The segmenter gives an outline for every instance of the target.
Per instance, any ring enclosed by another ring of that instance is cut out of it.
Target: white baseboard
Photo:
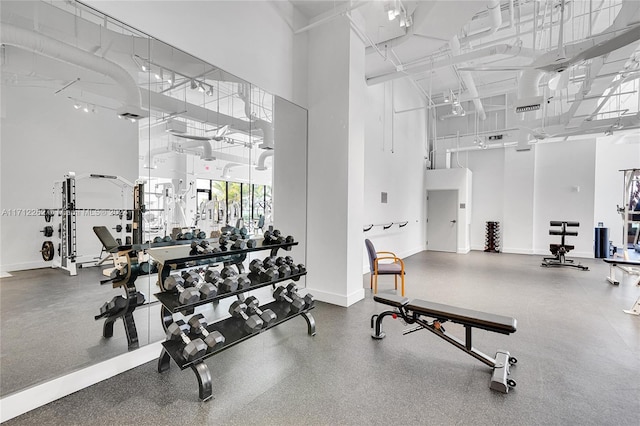
[[[361,288],[347,295],[332,293],[313,288],[307,287],[307,292],[313,295],[316,300],[340,306],[347,307],[365,298],[364,288]]]
[[[512,248],[505,247],[500,251],[504,253],[517,254],[530,254],[528,255],[535,254],[534,250],[530,249]]]
[[[0,399],[0,423],[13,418],[107,379],[158,358],[162,350],[161,342],[156,342],[135,350],[43,383],[25,389],[6,396]]]
[[[8,278],[13,276],[13,275],[7,272],[1,271],[0,272],[0,278]]]
[[[467,254],[471,251],[469,247],[465,247],[467,248],[458,248],[456,252],[458,254]]]

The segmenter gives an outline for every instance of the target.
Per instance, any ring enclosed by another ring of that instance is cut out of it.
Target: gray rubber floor
[[[506,349],[519,360],[511,372],[518,385],[506,395],[489,390],[490,368],[426,331],[402,336],[403,325],[400,320],[385,319],[386,338],[379,341],[371,338],[370,317],[386,308],[374,302],[369,290],[366,299],[347,309],[320,303],[313,312],[317,323],[317,336],[307,336],[305,320],[297,318],[206,360],[213,377],[213,400],[199,402],[196,379],[191,370],[180,371],[174,364],[168,372],[157,374],[154,361],[6,422],[7,425],[58,424],[257,424],[280,425],[289,424],[352,425],[375,424],[491,425],[640,425],[640,317],[623,314],[640,295],[640,289],[626,280],[616,287],[605,281],[609,268],[600,260],[584,260],[590,271],[540,267],[541,256],[514,255],[473,252],[467,255],[425,252],[406,258],[407,296],[518,318],[518,332],[509,336],[478,330],[474,331],[474,346],[492,356],[497,349]],[[380,293],[394,293],[391,277],[380,279]],[[447,331],[463,336],[457,325],[448,325]],[[369,276],[363,276],[363,285],[369,289]]]

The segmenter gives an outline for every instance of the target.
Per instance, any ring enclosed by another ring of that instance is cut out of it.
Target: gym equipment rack
[[[249,252],[269,250],[271,256],[276,256],[279,249],[289,249],[299,242],[263,245],[263,239],[256,239],[257,247],[238,250],[230,250],[219,252],[190,255],[190,246],[183,246],[150,248],[147,252],[158,264],[158,283],[163,291],[154,295],[161,303],[161,320],[165,331],[174,320],[173,315],[180,314],[187,316],[193,314],[195,307],[215,302],[228,297],[237,296],[239,300],[244,301],[244,293],[266,286],[271,286],[275,289],[277,283],[292,279],[295,280],[302,276],[306,275],[306,271],[266,282],[260,282],[250,274],[251,286],[233,292],[225,293],[187,305],[181,304],[178,300],[179,294],[164,291],[164,282],[172,270],[191,268],[196,265],[221,263],[225,266],[235,266],[241,275],[244,271],[243,263]],[[210,357],[293,318],[300,316],[306,320],[308,335],[314,336],[316,332],[315,321],[310,312],[314,306],[308,306],[298,312],[291,310],[288,303],[283,301],[274,301],[258,307],[264,311],[271,309],[279,317],[275,322],[255,333],[249,333],[241,326],[242,319],[231,317],[208,324],[206,328],[208,332],[218,331],[224,335],[225,343],[217,349],[208,351],[202,357],[192,360],[184,359],[180,341],[168,340],[162,343],[163,348],[159,357],[157,369],[161,373],[168,370],[172,359],[181,370],[191,368],[196,376],[198,383],[200,400],[206,401],[212,398],[212,377],[205,360]],[[187,332],[188,338],[197,338],[192,334]]]
[[[484,252],[491,252],[496,253],[500,252],[500,222],[494,221],[486,221],[486,232],[485,247]]]

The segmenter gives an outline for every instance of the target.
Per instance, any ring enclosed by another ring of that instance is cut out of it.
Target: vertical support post
[[[133,236],[133,244],[142,244],[144,240],[143,235],[143,229],[142,225],[143,221],[142,216],[145,210],[144,199],[144,183],[138,183],[134,186],[133,197],[134,195],[133,220],[132,228]]]
[[[467,350],[471,350],[472,348],[472,327],[468,326],[465,326],[465,346]]]

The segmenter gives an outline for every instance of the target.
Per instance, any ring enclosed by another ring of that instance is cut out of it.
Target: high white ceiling
[[[367,50],[366,67],[367,84],[372,85],[409,76],[416,84],[417,90],[434,105],[441,105],[450,91],[462,100],[486,100],[496,96],[509,96],[510,102],[524,96],[517,88],[527,66],[534,65],[540,69],[537,78],[540,93],[548,102],[544,114],[549,117],[564,114],[556,124],[575,128],[593,120],[594,113],[602,113],[596,118],[614,118],[637,115],[638,93],[627,95],[635,99],[635,109],[617,114],[602,115],[609,105],[620,80],[636,82],[638,77],[640,31],[634,31],[640,24],[640,2],[616,0],[586,1],[565,0],[411,1],[290,1],[311,23],[320,25],[340,15],[360,15],[363,20],[350,20],[366,37]],[[561,75],[548,67],[570,59],[594,45],[607,42],[614,37],[618,38],[601,49],[595,57],[569,62],[557,91],[549,89],[548,81]],[[393,20],[389,20],[389,9],[399,9],[403,12]],[[403,13],[413,21],[411,26],[400,26]],[[465,108],[472,112],[479,107],[468,102]],[[479,68],[504,68],[500,70],[479,70]],[[539,127],[539,123],[531,122],[531,128]],[[454,37],[459,41],[459,49],[455,45]],[[618,37],[629,30],[629,36]]]

